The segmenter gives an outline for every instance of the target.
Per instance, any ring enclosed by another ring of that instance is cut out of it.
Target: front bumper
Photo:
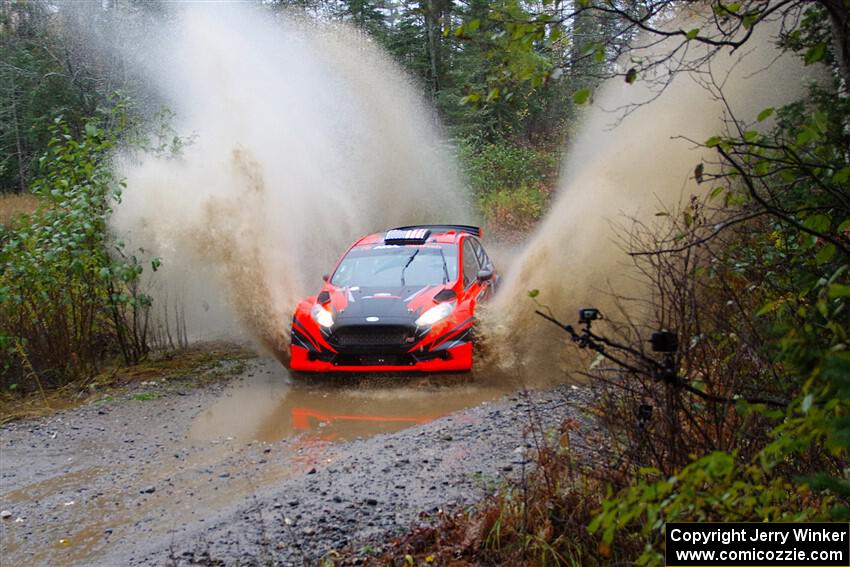
[[[309,351],[303,347],[292,344],[290,364],[292,370],[303,372],[415,372],[430,373],[468,371],[472,369],[472,344],[468,342],[456,347],[444,350],[441,355],[424,360],[418,359],[413,355],[381,354],[322,354]]]
[[[471,318],[438,334],[437,338],[418,335],[414,337],[412,332],[398,326],[385,326],[368,328],[360,327],[343,329],[331,334],[317,329],[313,330],[303,323],[294,320],[290,352],[290,365],[292,370],[303,372],[421,372],[426,373],[469,371],[472,366],[472,355],[471,328],[473,322]]]

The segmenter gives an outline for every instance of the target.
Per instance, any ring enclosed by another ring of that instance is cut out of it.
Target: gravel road
[[[41,419],[16,422],[0,428],[0,511],[10,512],[0,522],[0,565],[138,565],[251,564],[312,565],[333,549],[372,547],[441,510],[449,511],[473,503],[507,476],[519,474],[528,463],[531,422],[551,428],[566,416],[585,422],[580,409],[590,395],[584,387],[566,386],[520,394],[515,384],[492,385],[479,375],[470,380],[385,381],[379,384],[294,383],[275,361],[256,358],[231,382],[199,385],[191,379],[144,384],[124,394]]]

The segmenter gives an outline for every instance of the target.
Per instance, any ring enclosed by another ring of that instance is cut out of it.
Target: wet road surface
[[[491,481],[523,462],[523,435],[530,418],[520,397],[488,403],[518,388],[515,383],[492,384],[475,377],[292,380],[275,361],[257,358],[243,375],[229,383],[195,388],[191,382],[160,383],[122,397],[55,414],[50,418],[12,423],[0,429],[0,508],[13,514],[0,523],[1,565],[78,565],[161,564],[171,555],[188,562],[204,551],[247,562],[268,552],[283,563],[318,557],[331,549],[407,527],[422,510],[469,503]],[[564,405],[564,399],[581,390],[541,393],[539,403]]]

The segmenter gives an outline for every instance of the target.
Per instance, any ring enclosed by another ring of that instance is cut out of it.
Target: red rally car
[[[480,242],[481,228],[464,225],[421,225],[401,227],[363,237],[352,245],[338,262],[318,294],[300,302],[294,314],[291,335],[291,369],[300,372],[372,372],[377,371],[410,372],[469,371],[472,366],[472,328],[477,304],[492,295],[498,282],[492,262]]]

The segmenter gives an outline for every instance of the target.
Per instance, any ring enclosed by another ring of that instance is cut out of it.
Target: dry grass
[[[41,201],[38,197],[30,194],[0,194],[0,225],[6,225],[22,214],[30,214],[37,209]]]
[[[139,382],[148,381],[164,381],[182,379],[208,380],[232,376],[241,371],[242,365],[227,365],[223,363],[243,361],[255,357],[256,353],[242,346],[228,343],[204,343],[176,352],[165,353],[133,367],[109,366],[86,383],[74,383],[41,392],[37,390],[30,393],[0,392],[0,424],[20,419],[45,416],[54,412],[83,405],[93,399],[119,395],[128,388]]]

